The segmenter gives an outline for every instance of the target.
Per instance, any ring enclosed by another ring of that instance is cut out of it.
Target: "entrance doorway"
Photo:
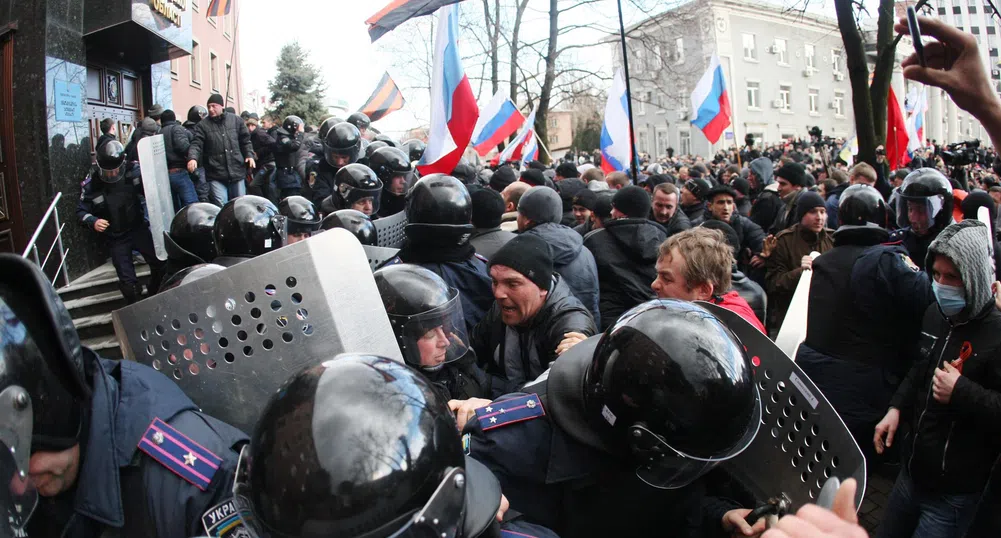
[[[87,104],[83,111],[90,127],[91,154],[96,150],[96,142],[101,135],[100,122],[106,118],[111,118],[115,123],[117,138],[123,145],[127,144],[141,119],[140,110],[141,106],[141,80],[138,75],[130,71],[96,63],[87,63]]]
[[[15,153],[13,143],[13,101],[12,80],[13,56],[13,33],[9,31],[0,36],[0,252],[20,254],[27,241],[25,237],[15,163]]]

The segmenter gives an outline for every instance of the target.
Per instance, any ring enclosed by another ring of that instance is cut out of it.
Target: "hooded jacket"
[[[814,251],[823,254],[833,248],[833,230],[825,229],[816,234],[799,223],[779,233],[776,237],[776,244],[770,255],[766,260],[766,279],[768,295],[771,299],[770,321],[769,327],[776,332],[781,326],[803,271],[801,264],[802,258]]]
[[[909,421],[913,432],[903,445],[903,462],[917,485],[944,494],[981,493],[1001,452],[1001,313],[995,307],[990,286],[994,278],[986,245],[989,238],[988,228],[978,221],[966,220],[944,229],[929,248],[926,266],[931,266],[937,254],[945,255],[955,264],[963,281],[966,307],[953,317],[946,317],[936,301],[926,310],[922,326],[920,355],[889,404],[901,411],[901,421]],[[948,404],[939,403],[932,395],[932,382],[935,370],[948,360],[961,371]]]
[[[825,206],[827,213],[827,227],[835,230],[838,228],[839,224],[837,213],[840,199],[840,195],[851,185],[848,183],[838,184],[828,195],[825,202]]]
[[[584,239],[584,245],[593,253],[597,265],[599,282],[601,291],[600,302],[601,319],[599,327],[603,330],[615,322],[627,310],[655,297],[650,285],[656,278],[655,266],[660,244],[664,242],[667,236],[663,227],[646,219],[625,218],[607,221],[604,228],[589,233]]]
[[[541,375],[557,357],[556,348],[563,339],[565,333],[573,331],[590,336],[596,334],[596,327],[590,314],[581,302],[571,293],[564,280],[559,274],[554,274],[552,284],[543,306],[525,327],[510,327],[503,323],[499,307],[496,301],[474,330],[471,339],[471,348],[475,351],[478,363],[487,375],[484,387],[486,394],[493,398],[516,391],[519,387]]]
[[[555,272],[559,273],[572,293],[591,313],[597,325],[599,317],[599,278],[594,257],[590,251],[584,247],[583,238],[572,229],[560,224],[543,223],[526,230],[522,234],[536,235],[544,240],[550,247]]]

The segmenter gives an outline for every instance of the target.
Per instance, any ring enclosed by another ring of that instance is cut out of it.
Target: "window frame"
[[[750,33],[742,33],[743,58],[745,61],[758,62],[759,58],[757,52],[756,34]],[[749,49],[745,41],[749,36],[751,46]],[[748,55],[748,51],[750,51],[750,56]]]
[[[194,87],[198,88],[202,88],[202,74],[201,70],[202,64],[200,55],[201,49],[201,45],[199,41],[192,36],[192,51],[189,57],[189,84]]]
[[[751,110],[761,110],[761,90],[760,81],[749,79],[745,81],[745,86],[747,101],[747,107]],[[755,99],[754,100],[754,104],[751,103],[751,92],[752,88],[751,83],[753,86]]]

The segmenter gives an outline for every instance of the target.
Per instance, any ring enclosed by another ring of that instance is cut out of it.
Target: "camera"
[[[944,163],[949,166],[958,167],[969,165],[977,163],[987,165],[986,151],[980,149],[980,140],[971,140],[947,145],[940,153]]]

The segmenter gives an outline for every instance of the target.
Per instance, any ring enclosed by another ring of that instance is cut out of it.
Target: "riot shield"
[[[801,272],[799,280],[783,322],[775,339],[775,344],[786,356],[795,360],[798,348],[805,339],[807,331],[807,321],[809,309],[809,296],[813,273],[809,269]],[[814,251],[810,253],[812,259],[818,258],[821,253]]]
[[[175,214],[170,186],[169,174],[166,159],[163,135],[158,135],[143,137],[138,143],[138,152],[150,227],[157,258],[164,262],[167,258],[167,254],[164,243],[164,232],[169,231],[171,222]]]
[[[404,229],[407,223],[406,211],[402,211],[387,217],[377,219],[373,221],[377,230],[378,247],[397,248],[401,248],[405,237]]]
[[[760,500],[786,495],[792,502],[791,512],[806,504],[816,502],[827,479],[833,475],[842,481],[853,476],[858,482],[856,508],[861,504],[866,484],[866,462],[859,447],[840,417],[821,392],[802,370],[767,337],[734,312],[706,302],[697,302],[725,323],[740,340],[752,358],[755,380],[760,392],[764,409],[761,428],[751,445],[739,455],[724,464],[727,470],[742,483]]]
[[[204,278],[164,292],[113,312],[113,322],[125,357],[151,366],[173,379],[203,411],[250,433],[265,402],[286,379],[303,367],[327,360],[342,352],[365,352],[403,360],[362,246],[349,231],[335,229],[241,263]]]
[[[398,254],[399,249],[382,247],[377,246],[363,245],[370,267],[373,272],[382,266],[383,264],[392,259]]]

